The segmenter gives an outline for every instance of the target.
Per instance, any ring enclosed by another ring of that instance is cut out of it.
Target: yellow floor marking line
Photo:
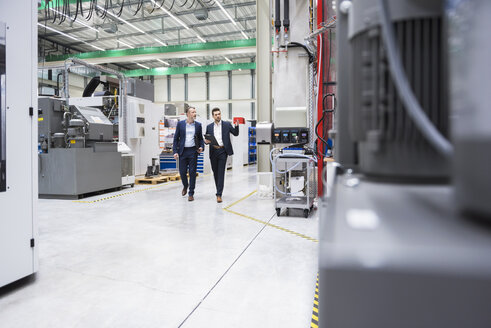
[[[262,220],[257,219],[253,217],[231,210],[230,208],[234,206],[240,202],[248,198],[258,191],[255,190],[240,199],[225,207],[222,209],[228,212],[248,219],[265,225],[274,228],[303,238],[314,242],[318,243],[318,240],[314,238],[305,235],[288,229]],[[317,278],[315,292],[312,316],[310,328],[318,328],[319,320],[319,315],[318,311],[319,303],[319,274],[317,274]]]
[[[146,188],[139,189],[127,192],[114,195],[97,199],[95,200],[75,200],[72,202],[81,203],[94,203],[101,202],[107,200],[112,199],[123,196],[137,193],[163,187],[172,184],[177,183],[182,181],[180,180],[174,180],[176,181],[171,181],[167,182],[154,186]],[[205,174],[207,175],[201,175],[197,177],[206,177],[212,175],[210,174]]]
[[[291,230],[259,219],[231,210],[230,208],[234,206],[240,202],[248,198],[258,191],[256,190],[252,191],[252,192],[231,204],[222,209],[228,212],[248,219],[265,225],[285,232],[292,234],[313,242],[318,242],[318,240],[314,238],[308,236]]]

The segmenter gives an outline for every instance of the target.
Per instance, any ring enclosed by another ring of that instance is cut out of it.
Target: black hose
[[[275,3],[275,27],[276,33],[279,33],[281,26],[281,17],[280,19],[281,12],[280,1],[282,0],[276,0]]]
[[[283,27],[288,31],[290,26],[289,13],[289,0],[284,0],[284,12]]]
[[[281,48],[286,48],[288,45],[288,48],[295,47],[300,47],[304,49],[307,53],[309,57],[309,63],[313,63],[315,61],[315,57],[314,56],[306,46],[298,42],[291,42],[286,46],[282,45]]]

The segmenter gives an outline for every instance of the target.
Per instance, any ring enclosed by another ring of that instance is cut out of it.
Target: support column
[[[255,84],[256,86],[255,79],[255,69],[251,69],[251,99],[254,99],[255,97]],[[255,120],[255,103],[253,100],[251,103],[251,119],[254,120]]]
[[[209,72],[205,72],[206,90],[206,100],[209,101],[210,99],[210,74]],[[211,116],[210,106],[209,102],[207,102],[206,107],[206,115],[208,120],[210,120]]]
[[[188,101],[188,74],[184,74],[184,100],[187,101]]]
[[[270,5],[269,0],[257,0],[256,9],[257,38],[256,41],[256,72],[257,82],[256,86],[257,104],[258,122],[271,122],[272,118],[272,106],[271,83],[272,79],[271,64],[271,22]],[[270,145],[257,145],[257,154],[258,172],[271,172],[271,167],[269,159]]]
[[[167,99],[168,97],[167,101],[170,102],[171,100],[171,75],[167,75]]]
[[[228,73],[228,99],[231,100],[232,98],[232,71],[230,70],[226,73]],[[232,119],[233,114],[232,111],[232,104],[230,101],[228,104],[228,115],[229,119]]]

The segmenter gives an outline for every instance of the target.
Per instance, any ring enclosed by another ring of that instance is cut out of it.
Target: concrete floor
[[[283,327],[310,327],[317,268],[317,243],[277,228],[273,224],[317,239],[318,221],[315,211],[308,220],[302,217],[276,217],[272,200],[261,200],[254,194],[229,208],[233,213],[223,209],[257,189],[255,167],[246,167],[242,170],[227,172],[223,204],[216,204],[213,176],[198,177],[194,202],[188,202],[186,197],[180,197],[181,183],[167,183],[145,191],[131,193],[148,187],[137,186],[133,189],[84,199],[88,201],[123,193],[129,194],[94,203],[80,203],[63,200],[39,200],[39,244],[40,263],[39,272],[33,277],[0,289],[0,327]],[[261,220],[271,225],[252,220],[252,218]]]

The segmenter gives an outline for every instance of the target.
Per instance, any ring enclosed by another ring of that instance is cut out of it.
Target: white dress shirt
[[[223,146],[222,133],[222,121],[220,120],[221,121],[217,124],[215,121],[214,126],[214,133],[215,139],[216,139],[219,146]]]
[[[185,147],[195,147],[195,122],[191,123],[186,122],[186,132]]]

